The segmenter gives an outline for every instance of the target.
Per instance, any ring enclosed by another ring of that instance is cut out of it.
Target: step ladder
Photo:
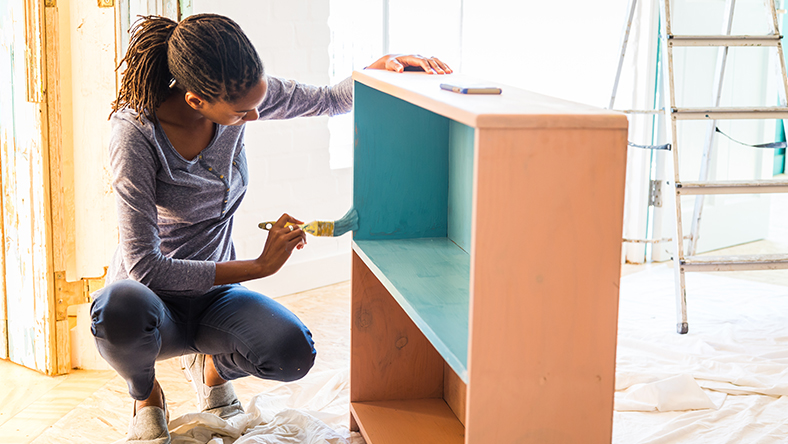
[[[788,96],[788,80],[778,24],[775,0],[765,1],[770,15],[771,33],[763,36],[731,35],[731,29],[735,0],[726,0],[724,20],[722,35],[676,35],[672,33],[670,0],[657,0],[660,4],[661,17],[662,77],[667,95],[662,111],[668,119],[666,126],[673,162],[676,221],[675,234],[672,239],[677,313],[677,332],[685,335],[689,329],[687,318],[685,272],[788,269],[788,255],[696,256],[698,235],[705,195],[718,194],[788,193],[788,181],[763,180],[743,181],[708,181],[711,155],[717,120],[752,119],[788,119],[788,106],[764,107],[739,107],[731,108],[719,107],[729,46],[754,47],[775,47],[777,52],[781,75],[780,103],[785,104]],[[673,47],[710,47],[719,47],[714,82],[714,106],[701,108],[680,108],[676,105],[674,82]],[[709,120],[704,146],[699,181],[680,181],[679,148],[677,130],[677,120]],[[681,198],[684,194],[696,196],[688,248],[686,256],[684,250],[681,210]],[[610,106],[613,108],[631,25],[638,0],[631,0]],[[665,145],[659,146],[640,146],[629,143],[633,146],[655,149],[665,149]],[[628,113],[652,113],[660,110],[632,111]]]

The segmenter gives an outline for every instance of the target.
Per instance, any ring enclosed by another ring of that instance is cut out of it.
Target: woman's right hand
[[[261,254],[256,260],[263,269],[266,276],[272,275],[280,269],[291,255],[294,248],[302,249],[306,242],[306,234],[298,225],[304,223],[284,213],[268,232],[268,236],[265,245]]]
[[[415,67],[420,68],[429,74],[450,74],[454,71],[450,67],[436,57],[426,57],[418,55],[394,54],[390,54],[382,57],[365,68],[368,69],[378,69],[392,71],[401,73],[408,67]]]

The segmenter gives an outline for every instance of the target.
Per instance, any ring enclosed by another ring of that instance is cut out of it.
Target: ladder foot
[[[677,324],[677,330],[678,334],[687,334],[688,332],[688,323],[686,322],[682,322]]]

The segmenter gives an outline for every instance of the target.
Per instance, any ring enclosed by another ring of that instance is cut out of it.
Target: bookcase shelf
[[[627,123],[626,116],[501,85],[501,96],[467,96],[440,90],[440,82],[477,81],[456,75],[399,74],[372,70],[355,73],[354,205],[359,215],[359,229],[354,232],[351,343],[351,429],[360,430],[369,444],[407,443],[487,444],[492,443],[610,442],[611,436]]]
[[[359,423],[364,425],[363,434],[372,442],[376,444],[398,444],[414,442],[414,437],[418,437],[424,441],[433,444],[462,444],[464,440],[464,427],[443,399],[426,399],[403,400],[374,402],[357,402],[351,404],[353,415],[359,419]]]
[[[354,241],[353,249],[398,303],[447,363],[462,380],[467,384],[467,355],[468,337],[470,255],[446,237],[393,240],[362,240]]]

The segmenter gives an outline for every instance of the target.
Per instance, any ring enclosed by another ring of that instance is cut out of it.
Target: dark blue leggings
[[[121,280],[108,285],[94,301],[91,308],[92,328],[100,355],[127,381],[130,395],[138,401],[149,397],[153,387],[155,361],[196,352],[212,355],[216,369],[223,379],[230,380],[250,375],[265,379],[290,381],[302,378],[314,364],[316,353],[311,333],[295,315],[280,304],[271,299],[237,284],[220,287],[198,297],[169,297],[159,296],[142,284],[129,280]]]

